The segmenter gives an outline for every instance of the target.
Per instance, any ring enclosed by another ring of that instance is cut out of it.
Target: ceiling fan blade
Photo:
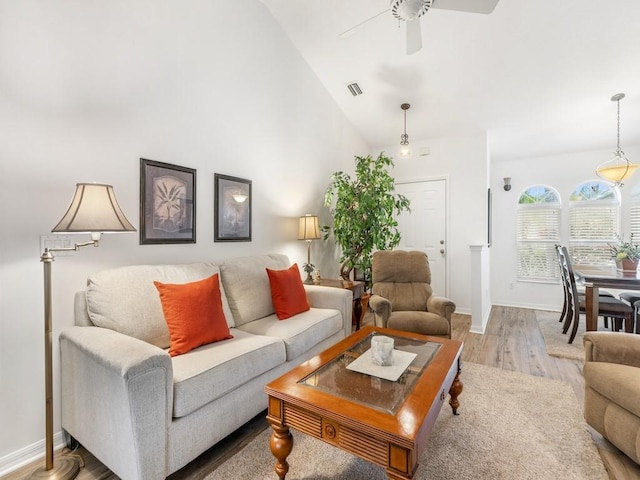
[[[358,29],[370,21],[388,12],[391,9],[387,9],[369,18],[350,28],[339,34],[340,39],[341,38],[347,38],[354,34]]]
[[[431,8],[443,9],[461,11],[484,14],[489,14],[493,12],[499,0],[433,0]]]
[[[422,39],[420,23],[420,19],[414,19],[416,20],[406,21],[407,41],[407,55],[410,55],[419,51],[422,47]]]

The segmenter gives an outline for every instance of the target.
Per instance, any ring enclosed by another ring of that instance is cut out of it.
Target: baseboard
[[[46,447],[44,438],[41,440],[2,457],[0,457],[0,477],[1,477],[13,471],[30,463],[35,462],[40,459],[44,460]],[[61,431],[54,435],[54,451],[58,451],[65,446],[64,439]]]

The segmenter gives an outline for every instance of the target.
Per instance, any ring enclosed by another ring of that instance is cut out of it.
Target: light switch
[[[76,236],[70,235],[41,235],[40,238],[41,248],[41,252],[44,252],[46,248],[53,250],[59,248],[74,248]],[[64,251],[54,252],[54,257],[69,256],[74,254],[76,250]]]

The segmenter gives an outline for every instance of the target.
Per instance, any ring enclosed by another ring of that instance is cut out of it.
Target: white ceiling
[[[368,22],[347,38],[340,38],[339,34],[388,8],[390,0],[262,0],[289,36],[335,100],[372,148],[397,144],[403,127],[402,102],[412,104],[407,113],[407,132],[411,141],[482,131],[488,131],[492,160],[504,160],[604,148],[614,150],[616,141],[616,104],[609,100],[614,93],[625,92],[627,97],[621,102],[621,145],[640,145],[640,0],[500,0],[492,15],[484,15],[431,8],[421,19],[423,49],[408,57],[405,52],[405,31],[389,12]],[[354,98],[345,87],[356,80],[365,94]]]

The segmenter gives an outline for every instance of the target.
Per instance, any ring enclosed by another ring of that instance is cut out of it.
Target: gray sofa
[[[275,316],[266,269],[285,269],[291,265],[287,256],[277,254],[230,259],[219,264],[207,263],[124,267],[101,272],[89,277],[86,290],[75,296],[75,325],[60,334],[62,428],[122,479],[163,479],[188,463],[266,408],[265,384],[350,334],[352,299],[349,290],[304,285],[311,310],[281,321]],[[168,355],[169,335],[153,280],[165,283],[186,283],[208,277],[220,273],[223,306],[233,339],[212,343],[175,357]]]

